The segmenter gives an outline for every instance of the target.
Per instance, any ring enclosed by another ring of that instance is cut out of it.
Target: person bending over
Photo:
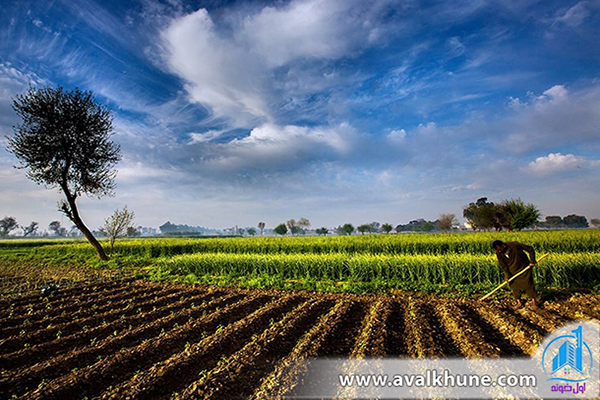
[[[521,299],[522,293],[525,292],[528,297],[532,299],[532,308],[537,310],[540,300],[540,296],[536,290],[534,284],[532,270],[531,268],[523,273],[510,283],[509,279],[528,267],[536,264],[535,252],[533,247],[515,241],[505,243],[499,240],[495,240],[492,245],[496,252],[496,255],[500,266],[504,272],[506,281],[509,285],[516,303],[514,307],[515,311],[523,306]],[[525,253],[529,253],[529,258]]]

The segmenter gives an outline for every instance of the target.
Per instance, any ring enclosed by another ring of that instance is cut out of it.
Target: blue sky
[[[112,138],[122,146],[123,160],[119,163],[115,197],[80,200],[82,215],[90,227],[97,228],[112,211],[125,205],[136,213],[137,224],[156,227],[167,221],[212,227],[253,226],[263,220],[269,228],[289,219],[308,218],[314,227],[377,221],[399,224],[418,218],[435,220],[441,213],[453,213],[462,218],[462,207],[484,195],[493,202],[515,197],[537,205],[544,216],[578,214],[600,219],[600,1],[396,1],[392,0],[200,1],[161,0],[105,1],[62,0],[50,1],[1,0],[0,15],[0,214],[14,216],[23,226],[37,220],[43,228],[55,218],[71,224],[56,209],[60,194],[28,181],[12,155],[3,150],[18,121],[11,108],[12,97],[32,86],[61,86],[92,90],[98,100],[112,108],[117,135]]]

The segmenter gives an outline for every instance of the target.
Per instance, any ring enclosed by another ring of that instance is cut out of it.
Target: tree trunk
[[[73,221],[77,227],[83,234],[90,243],[94,248],[98,256],[101,260],[106,261],[109,259],[104,250],[102,246],[85,225],[81,219],[81,218],[77,217],[78,221],[73,219]]]
[[[66,185],[63,185],[62,188],[65,195],[67,197],[68,205],[63,203],[62,210],[67,216],[77,227],[94,248],[98,256],[101,260],[106,261],[109,259],[104,250],[102,246],[99,242],[93,235],[84,223],[79,214],[75,201],[75,196],[71,194]]]

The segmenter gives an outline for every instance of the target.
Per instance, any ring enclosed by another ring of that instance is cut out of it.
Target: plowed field
[[[89,281],[64,285],[57,295],[42,299],[38,291],[0,297],[0,399],[24,396],[29,399],[114,398],[170,398],[176,394],[183,398],[240,398],[278,396],[290,393],[303,374],[300,361],[308,357],[451,357],[498,357],[531,355],[542,338],[560,325],[576,319],[600,319],[600,296],[586,294],[568,295],[545,302],[543,309],[535,312],[528,309],[513,311],[508,300],[480,302],[473,299],[452,299],[429,296],[389,295],[358,295],[266,290],[251,290],[190,285],[160,284],[130,279]],[[8,278],[0,282],[0,288],[9,287],[14,283]]]

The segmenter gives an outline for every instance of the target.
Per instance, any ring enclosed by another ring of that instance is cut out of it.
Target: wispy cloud
[[[293,100],[308,93],[312,95],[349,82],[331,62],[344,57],[353,57],[377,39],[378,19],[373,10],[384,11],[384,7],[365,7],[360,2],[324,1],[306,1],[294,1],[279,7],[265,7],[256,13],[239,18],[229,18],[227,27],[215,21],[205,8],[174,20],[163,33],[165,56],[170,69],[187,81],[187,89],[194,100],[209,106],[217,118],[225,118],[235,126],[250,128],[266,122],[274,122],[273,116],[279,104],[293,104]]]
[[[550,0],[542,5],[535,0],[452,2],[439,0],[428,2],[385,0],[309,0],[234,2],[201,2],[201,9],[179,0],[142,0],[135,2],[66,1],[40,2],[10,2],[0,21],[0,135],[9,134],[16,118],[10,106],[12,97],[32,84],[89,88],[115,112],[116,136],[125,156],[119,166],[117,197],[83,204],[98,215],[99,224],[111,208],[139,204],[136,214],[158,219],[184,218],[193,210],[196,225],[242,224],[262,214],[281,219],[295,217],[323,218],[323,223],[376,219],[433,218],[441,212],[460,213],[460,207],[479,197],[520,197],[552,207],[565,192],[582,199],[596,197],[600,186],[596,155],[600,149],[600,85],[597,74],[600,61],[592,49],[598,48],[600,9],[595,1]],[[11,194],[32,189],[10,175]],[[11,168],[14,160],[7,152],[0,152],[1,168]]]

